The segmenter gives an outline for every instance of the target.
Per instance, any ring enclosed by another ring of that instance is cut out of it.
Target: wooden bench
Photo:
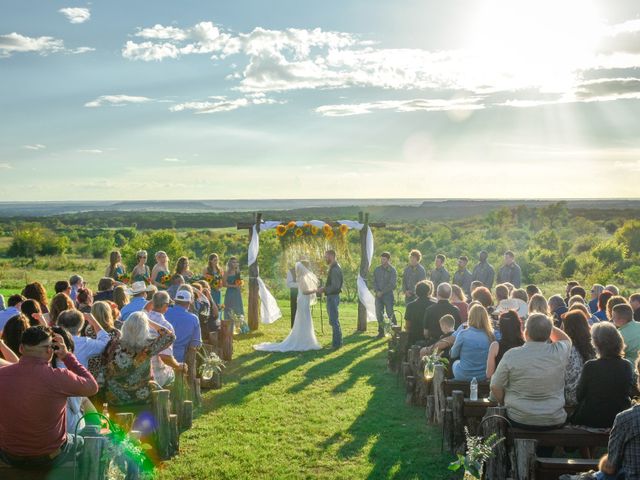
[[[557,480],[561,474],[576,474],[591,470],[597,470],[598,460],[592,459],[556,458],[536,457],[536,449],[538,445],[537,440],[527,439],[516,439],[513,448],[513,461],[512,476],[519,480]]]
[[[445,379],[443,386],[445,397],[451,396],[454,390],[462,391],[465,398],[470,398],[470,382],[451,379]],[[489,396],[490,392],[490,381],[478,381],[478,398],[484,398]]]

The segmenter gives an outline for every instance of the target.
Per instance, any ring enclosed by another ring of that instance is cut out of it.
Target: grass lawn
[[[223,390],[206,392],[204,412],[194,422],[193,428],[181,436],[181,453],[161,466],[160,479],[328,478],[335,479],[450,479],[455,475],[446,469],[451,457],[440,453],[441,436],[438,429],[426,426],[423,409],[404,405],[404,386],[396,384],[396,377],[386,372],[386,340],[374,340],[373,323],[366,334],[356,334],[356,305],[346,304],[341,307],[341,320],[345,337],[345,347],[336,351],[330,350],[331,332],[324,314],[324,336],[321,332],[319,305],[315,307],[314,316],[317,336],[325,349],[306,353],[266,353],[253,351],[252,345],[264,341],[280,341],[289,331],[288,311],[282,311],[286,315],[272,326],[264,326],[256,333],[236,337],[234,359],[225,372]]]

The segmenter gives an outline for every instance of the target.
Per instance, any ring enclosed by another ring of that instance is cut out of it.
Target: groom
[[[325,286],[318,289],[318,292],[326,295],[327,312],[329,317],[329,322],[333,331],[332,347],[335,349],[342,347],[342,334],[339,319],[339,311],[340,295],[343,284],[343,274],[341,268],[336,260],[336,252],[333,250],[328,250],[325,254],[325,260],[329,267],[327,279]]]

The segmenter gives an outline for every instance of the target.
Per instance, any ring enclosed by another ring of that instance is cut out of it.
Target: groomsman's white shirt
[[[294,288],[298,288],[297,282],[295,280],[292,273],[291,274],[291,270],[288,270],[287,273],[286,277],[286,281],[287,287],[291,289]]]

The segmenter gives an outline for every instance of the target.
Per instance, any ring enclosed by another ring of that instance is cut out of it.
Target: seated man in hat
[[[122,308],[120,319],[123,323],[127,319],[129,315],[135,312],[143,311],[147,303],[146,293],[153,288],[147,286],[144,281],[140,281],[132,283],[131,287],[127,292],[132,298],[130,302]]]
[[[175,300],[175,305],[167,310],[165,314],[165,318],[174,328],[176,339],[173,345],[173,353],[177,362],[185,362],[186,357],[189,350],[195,350],[202,345],[200,324],[197,316],[188,310],[193,301],[192,293],[187,290],[180,290],[176,293]]]

